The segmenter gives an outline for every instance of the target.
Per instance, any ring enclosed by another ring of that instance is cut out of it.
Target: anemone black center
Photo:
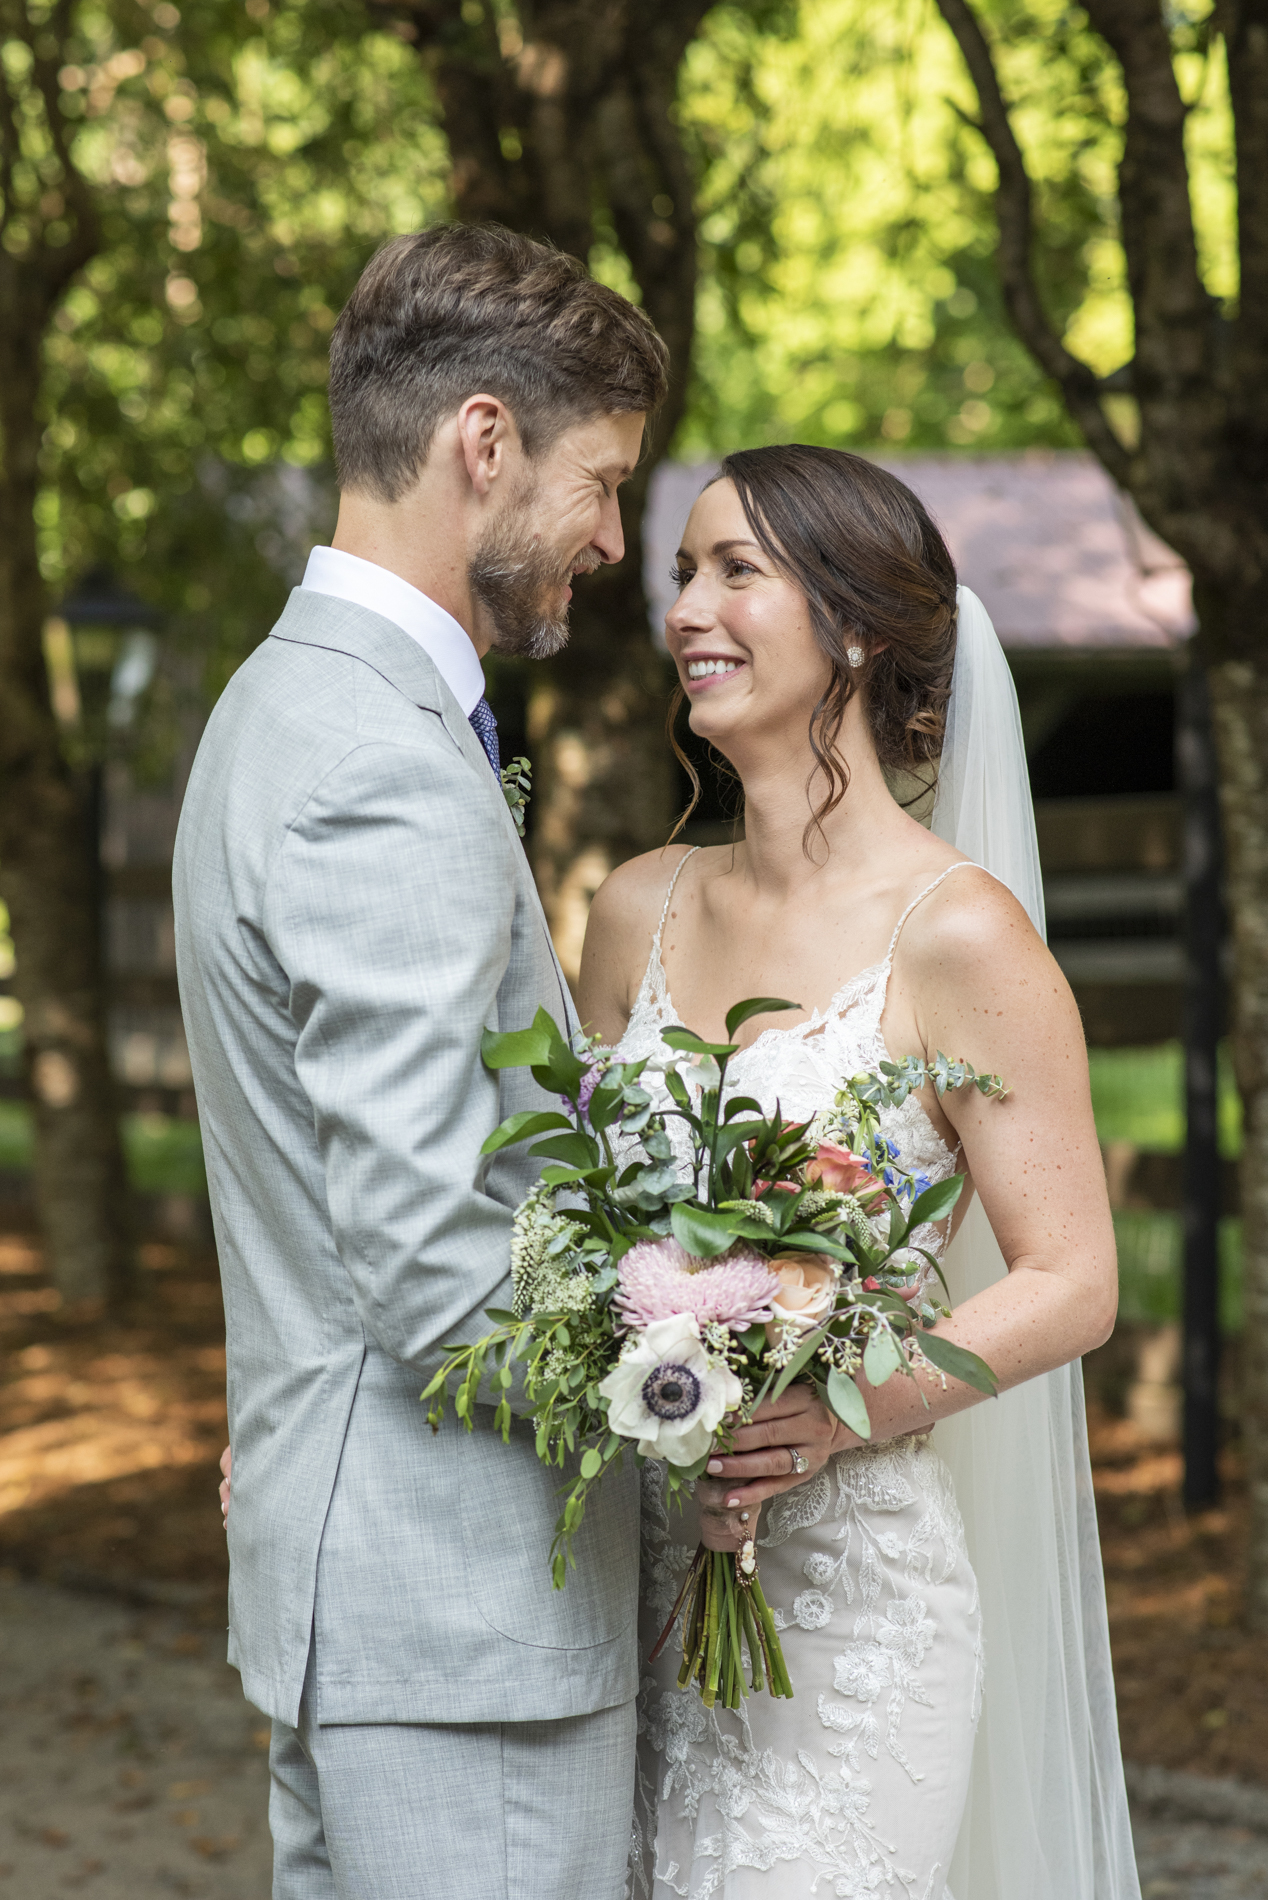
[[[701,1389],[699,1379],[688,1367],[664,1362],[652,1370],[642,1386],[642,1396],[647,1409],[656,1417],[666,1420],[682,1419],[690,1416],[700,1403]]]

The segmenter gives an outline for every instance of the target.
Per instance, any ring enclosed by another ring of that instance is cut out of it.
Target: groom
[[[666,351],[647,318],[567,257],[496,228],[439,227],[389,243],[366,269],[333,334],[330,397],[341,497],[333,546],[315,550],[278,623],[220,696],[199,750],[183,808],[174,867],[178,960],[225,1294],[233,1477],[229,1651],[251,1700],[270,1716],[275,1900],[607,1900],[620,1894],[629,1835],[636,1675],[637,1504],[632,1463],[590,1505],[566,1591],[551,1590],[548,1555],[558,1490],[522,1424],[505,1448],[481,1412],[474,1432],[430,1432],[417,1396],[450,1342],[479,1335],[486,1306],[506,1303],[512,1213],[534,1179],[521,1147],[482,1159],[481,1142],[502,1116],[542,1102],[526,1071],[483,1069],[481,1030],[524,1027],[539,1008],[576,1023],[498,774],[497,728],[483,693],[482,654],[549,656],[565,642],[571,576],[623,556],[617,489],[638,461],[646,416],[665,395]]]

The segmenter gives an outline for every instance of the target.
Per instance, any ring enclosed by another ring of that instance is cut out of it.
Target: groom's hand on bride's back
[[[723,1550],[736,1549],[754,1529],[760,1503],[818,1474],[831,1454],[857,1446],[860,1442],[817,1397],[809,1386],[795,1383],[780,1398],[759,1406],[751,1423],[735,1430],[732,1453],[711,1457],[706,1474],[696,1483],[695,1498],[701,1514],[701,1536],[707,1547]]]

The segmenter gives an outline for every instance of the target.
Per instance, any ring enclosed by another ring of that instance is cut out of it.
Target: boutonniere
[[[519,835],[524,837],[525,815],[531,792],[531,762],[525,757],[517,757],[502,767],[500,775],[503,794],[510,809]]]

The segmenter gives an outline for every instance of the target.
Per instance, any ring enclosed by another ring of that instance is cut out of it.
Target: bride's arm
[[[985,874],[965,874],[961,889],[913,916],[902,980],[923,1051],[965,1057],[979,1070],[1002,1075],[1011,1093],[1000,1103],[967,1088],[943,1097],[942,1109],[963,1144],[964,1161],[1009,1268],[1007,1278],[967,1301],[938,1329],[979,1353],[994,1369],[1004,1390],[1102,1345],[1113,1327],[1117,1303],[1116,1249],[1102,1161],[1092,1112],[1084,1035],[1069,985],[1015,898]],[[964,1392],[957,1403],[936,1406],[938,1416],[961,1409],[976,1396]]]
[[[1003,1077],[1011,1093],[1000,1103],[967,1088],[942,1099],[941,1108],[963,1145],[965,1162],[1009,1269],[1007,1277],[959,1305],[935,1330],[979,1354],[993,1369],[1003,1391],[1103,1344],[1113,1327],[1117,1301],[1116,1246],[1091,1106],[1084,1036],[1069,986],[1019,904],[988,876],[963,873],[921,906],[906,928],[885,1026],[893,1056],[941,1051]],[[864,1388],[875,1441],[906,1434],[980,1402],[983,1395],[956,1380],[893,1377],[878,1389]],[[783,1454],[771,1454],[771,1479],[738,1485],[729,1459],[706,1499],[724,1511],[750,1507],[780,1487],[772,1481]],[[739,1435],[738,1449],[759,1456],[765,1428],[755,1424]],[[904,1015],[916,1032],[908,1047],[894,1029]],[[842,1443],[856,1443],[842,1428]]]

